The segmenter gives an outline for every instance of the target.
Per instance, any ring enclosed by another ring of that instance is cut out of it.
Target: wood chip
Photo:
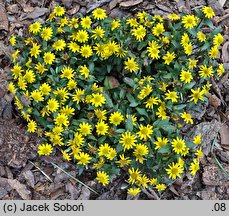
[[[225,63],[229,62],[229,41],[228,41],[225,43],[224,44],[222,48],[222,61]]]
[[[49,12],[48,8],[43,8],[35,7],[33,11],[33,12],[26,14],[24,14],[21,18],[20,16],[20,21],[22,21],[26,19],[32,19],[34,20],[44,15]]]
[[[220,132],[221,142],[222,145],[228,145],[229,147],[229,129],[226,125],[222,125]]]
[[[5,8],[3,4],[1,2],[0,4],[0,30],[8,31],[9,27],[9,24]]]
[[[216,95],[212,94],[208,94],[209,105],[210,104],[211,105],[216,109],[221,105],[221,101]]]
[[[127,8],[135,6],[143,2],[143,0],[130,0],[128,1],[122,2],[118,5],[123,8]]]
[[[25,185],[19,182],[18,180],[14,179],[8,179],[8,182],[11,187],[16,190],[21,197],[22,199],[27,200],[31,200],[31,192],[27,189]]]

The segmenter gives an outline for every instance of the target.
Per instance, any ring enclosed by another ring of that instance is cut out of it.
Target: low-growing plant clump
[[[86,169],[94,169],[97,173],[96,180],[105,186],[122,170],[127,173],[128,193],[134,196],[138,194],[142,188],[152,187],[161,192],[176,179],[189,172],[193,176],[199,169],[199,161],[203,154],[201,146],[201,134],[189,134],[186,138],[181,135],[181,128],[188,124],[195,124],[190,111],[195,108],[198,104],[207,103],[207,96],[211,85],[209,81],[211,77],[218,79],[224,72],[223,65],[218,63],[216,59],[219,53],[219,48],[223,42],[223,38],[220,27],[215,27],[211,20],[215,15],[213,10],[206,6],[201,10],[195,10],[193,15],[184,13],[181,15],[171,14],[166,18],[156,15],[150,15],[143,11],[137,13],[136,17],[125,19],[114,19],[107,17],[106,11],[100,8],[95,9],[91,15],[68,18],[63,7],[57,6],[44,23],[34,22],[29,27],[29,37],[12,36],[10,42],[14,49],[12,74],[13,80],[7,89],[15,95],[15,103],[22,116],[28,123],[28,132],[37,133],[44,140],[38,147],[38,155],[49,155],[60,151],[64,159],[73,162],[79,168],[79,175]]]

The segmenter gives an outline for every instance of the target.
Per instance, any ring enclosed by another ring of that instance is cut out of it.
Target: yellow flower
[[[208,67],[204,64],[204,65],[201,66],[199,73],[200,77],[207,78],[208,77],[209,79],[212,75],[213,77],[213,70],[212,66]]]
[[[46,41],[50,40],[53,34],[53,31],[51,27],[45,27],[42,29],[41,36],[45,41]]]
[[[195,155],[197,156],[197,160],[201,160],[199,159],[203,156],[202,147],[200,147],[200,148],[196,150]]]
[[[81,45],[80,52],[82,57],[88,58],[93,55],[93,53],[91,47],[92,46],[87,45],[83,45],[82,47]]]
[[[33,57],[37,58],[41,51],[40,49],[40,45],[36,44],[38,43],[33,43],[33,45],[31,49],[30,48],[30,53],[31,57],[35,56]]]
[[[184,120],[186,124],[187,123],[188,125],[188,123],[193,124],[193,120],[191,114],[184,112],[183,112],[181,116]]]
[[[157,137],[157,141],[154,142],[155,146],[156,144],[155,148],[156,150],[161,148],[165,146],[168,142],[169,140],[168,139],[163,137],[161,138],[162,137]]]
[[[158,180],[157,178],[154,178],[150,179],[150,183],[149,181],[150,185],[154,185],[153,186],[157,184]]]
[[[104,110],[96,109],[95,111],[94,109],[96,117],[100,120],[106,120],[107,119],[106,116],[106,110]]]
[[[47,109],[52,112],[56,112],[59,107],[59,104],[57,100],[53,98],[50,98],[47,103]]]
[[[44,61],[46,64],[50,64],[51,65],[55,59],[55,55],[53,53],[49,52],[45,52],[43,57]]]
[[[80,18],[76,18],[74,17],[69,20],[69,24],[68,24],[71,29],[73,28],[77,29],[79,27],[78,20]]]
[[[182,70],[181,74],[180,75],[180,79],[182,82],[189,83],[192,81],[193,77],[191,73],[192,72]]]
[[[87,166],[90,161],[92,158],[88,153],[81,152],[80,151],[78,155],[75,155],[75,159],[78,160],[77,164],[80,165]]]
[[[35,66],[35,70],[36,69],[38,73],[42,74],[49,69],[45,68],[45,65],[40,63],[41,62],[37,63]]]
[[[86,122],[87,123],[83,122],[79,124],[79,126],[78,130],[82,135],[86,136],[91,134],[91,127],[92,129],[91,125],[90,125]]]
[[[124,119],[122,114],[119,112],[113,112],[110,116],[109,120],[111,124],[114,124],[116,126],[120,124],[121,124],[121,123]]]
[[[58,39],[60,40],[55,41],[52,46],[55,50],[60,51],[64,50],[64,49],[66,46],[66,44],[64,40],[62,39]]]
[[[194,159],[190,166],[189,170],[190,170],[191,175],[193,175],[194,176],[199,169],[200,169],[198,160],[196,159]]]
[[[29,27],[29,32],[31,32],[35,34],[39,33],[41,29],[41,24],[39,22],[36,22],[32,23]]]
[[[196,68],[198,60],[190,59],[189,60],[188,68],[191,69],[192,69]]]
[[[137,72],[135,71],[139,70],[138,64],[135,62],[134,58],[129,58],[127,59],[129,60],[125,61],[124,62],[125,67],[124,68],[129,71],[132,72]]]
[[[144,188],[148,188],[148,184],[150,181],[148,177],[144,174],[144,175],[138,177],[136,184],[138,186],[140,186]]]
[[[41,92],[37,90],[33,90],[35,91],[32,91],[30,97],[36,102],[40,102],[44,100],[44,98]]]
[[[93,14],[94,19],[98,20],[102,20],[106,18],[107,17],[106,12],[107,11],[101,8],[96,8],[96,9],[92,11],[92,16]]]
[[[67,66],[64,66],[62,70],[61,71],[62,74],[59,76],[62,78],[66,78],[70,80],[71,79],[74,77],[74,73],[73,75],[74,71],[71,67]]]
[[[143,40],[146,35],[146,28],[144,26],[140,25],[140,26],[132,30],[132,35],[136,37],[135,38],[139,41]]]
[[[166,53],[167,54],[162,57],[165,62],[166,65],[169,65],[173,60],[176,56],[174,52],[170,53],[169,51]]]
[[[80,102],[84,101],[84,97],[83,97],[85,93],[85,90],[82,90],[78,88],[79,89],[76,89],[75,93],[72,97],[74,102],[76,102],[78,104]]]
[[[159,59],[160,57],[159,55],[160,51],[159,49],[160,47],[157,43],[156,41],[151,41],[147,44],[149,45],[147,48],[148,56],[153,59]]]
[[[200,30],[197,34],[197,37],[200,42],[205,42],[206,40],[206,35],[202,32]]]
[[[28,132],[33,133],[37,130],[37,123],[35,121],[31,120],[31,122],[30,120],[27,126],[28,126],[28,130],[27,128]]]
[[[124,152],[127,149],[128,150],[132,148],[136,145],[137,139],[136,141],[136,136],[132,134],[130,133],[132,132],[127,131],[126,132],[122,134],[120,139],[119,141],[122,145],[124,148]]]
[[[125,156],[126,155],[122,154],[118,156],[121,158],[117,161],[115,162],[119,165],[118,166],[122,168],[123,167],[127,166],[131,163],[131,159],[130,161],[129,157],[125,157]]]
[[[203,101],[204,100],[203,95],[203,90],[202,92],[200,88],[199,88],[195,90],[193,89],[191,89],[191,93],[192,92],[190,101],[193,101],[196,105],[198,101],[198,100],[202,100]]]
[[[46,156],[51,154],[53,150],[53,148],[50,144],[46,143],[47,144],[42,144],[38,146],[38,153],[41,157],[41,155],[46,155]]]
[[[90,77],[89,76],[89,72],[90,72],[86,65],[80,66],[80,69],[79,70],[80,74],[86,78]]]
[[[36,78],[35,80],[35,75],[33,71],[31,70],[27,70],[24,76],[23,77],[28,83],[32,83],[35,82]]]
[[[129,188],[128,190],[128,194],[132,196],[137,196],[141,191],[141,189],[139,188]]]
[[[11,46],[15,46],[16,44],[16,36],[14,34],[9,40],[9,41],[11,45]]]
[[[18,54],[21,52],[17,49],[11,56],[12,56],[13,62],[17,62],[16,61],[18,57]]]
[[[64,152],[66,151],[61,150],[62,156],[64,160],[69,161],[71,160],[71,158],[69,154],[70,153]]]
[[[209,54],[210,58],[214,59],[215,58],[219,55],[220,52],[219,51],[217,46],[214,46],[210,49]]]
[[[10,82],[8,86],[7,90],[13,94],[17,93],[16,92],[16,89],[14,83],[12,82]]]
[[[80,31],[76,32],[76,37],[75,37],[78,42],[83,43],[87,42],[89,38],[89,36],[87,32],[88,31],[82,30],[78,30]]]
[[[99,121],[96,125],[96,131],[98,135],[105,135],[107,132],[109,127],[108,126],[104,121]]]
[[[178,137],[177,136],[175,140],[174,138],[172,142],[171,142],[173,149],[173,151],[177,154],[181,154],[186,147],[185,141],[181,139]]]
[[[205,17],[209,18],[213,18],[215,15],[215,14],[214,10],[210,7],[204,6],[202,10],[205,16]]]
[[[113,20],[111,24],[111,30],[113,31],[120,26],[120,20],[118,19],[114,20]]]
[[[139,24],[136,19],[137,18],[129,18],[131,19],[127,19],[127,24],[128,24],[132,27],[137,27]]]
[[[190,39],[187,33],[184,33],[181,38],[181,44],[184,48],[186,45],[186,44],[190,43]]]
[[[98,107],[99,107],[106,103],[106,99],[105,98],[101,93],[98,93],[94,94],[93,92],[92,97],[90,101],[93,106]]]
[[[23,70],[21,66],[19,65],[17,64],[19,63],[15,64],[13,68],[11,70],[12,74],[14,78],[17,78],[22,74]]]
[[[143,144],[136,144],[135,149],[133,153],[133,154],[136,158],[136,161],[139,161],[139,163],[143,163],[145,159],[144,156],[146,156],[149,152],[149,150],[147,146]]]
[[[83,28],[85,29],[89,29],[91,26],[92,22],[90,17],[88,16],[82,18],[81,19],[80,23]]]
[[[219,64],[219,66],[217,70],[217,74],[220,78],[222,75],[225,71],[223,64],[221,64],[223,63]]]
[[[143,103],[146,104],[146,106],[145,104],[146,108],[151,108],[152,110],[154,105],[158,105],[159,101],[158,97],[151,97],[145,102]]]
[[[178,100],[177,101],[178,97],[177,92],[168,90],[166,94],[165,92],[166,99],[165,97],[166,100],[171,100],[173,102],[177,102]]]
[[[166,189],[166,185],[164,184],[157,184],[156,187],[157,190],[160,191],[164,191]]]
[[[150,94],[153,90],[151,86],[152,85],[147,84],[149,85],[143,87],[143,89],[139,92],[138,97],[141,101],[142,100]]]
[[[65,9],[64,8],[60,6],[56,6],[54,9],[53,13],[57,16],[63,16],[65,13]]]
[[[69,123],[68,116],[66,114],[62,113],[58,113],[57,117],[54,119],[55,124],[59,126],[65,125],[64,126],[68,127]]]
[[[77,43],[73,42],[70,42],[68,45],[69,50],[73,52],[73,53],[78,52],[80,51],[80,47]]]
[[[61,101],[59,102],[62,103],[68,99],[69,97],[69,92],[68,92],[66,87],[62,88],[58,88],[53,92],[55,96],[56,95],[59,99],[60,98]]]
[[[185,45],[184,48],[185,54],[189,56],[192,54],[192,49],[193,51],[192,45],[193,44],[189,43]]]
[[[77,84],[77,82],[73,80],[69,80],[67,84],[68,91],[69,90],[71,90],[76,88]]]
[[[133,168],[129,168],[128,170],[129,176],[130,174],[128,181],[129,182],[132,184],[134,184],[140,176],[141,176],[140,171],[137,167],[137,169]]]
[[[155,36],[159,37],[164,31],[165,33],[165,31],[164,27],[162,23],[158,23],[153,29],[152,32]]]
[[[93,31],[92,29],[92,33],[93,33],[91,37],[94,39],[102,39],[104,36],[105,32],[104,28],[103,30],[100,26],[97,26]]]
[[[172,13],[174,14],[169,14],[168,17],[170,20],[174,20],[175,21],[180,19],[180,16],[177,14],[176,14]]]
[[[106,155],[107,159],[112,160],[116,157],[117,153],[116,149],[112,148],[110,148],[108,154]]]
[[[185,15],[182,19],[182,23],[183,23],[185,28],[187,29],[191,29],[196,26],[197,26],[197,21],[198,19],[193,15]]]
[[[197,145],[200,145],[201,143],[201,134],[196,135],[193,139],[193,143]]]
[[[213,44],[216,46],[219,46],[223,43],[224,39],[221,33],[218,33],[218,34],[214,36],[213,40]]]
[[[103,171],[98,171],[97,174],[96,180],[104,186],[106,186],[109,182],[109,175]]]
[[[140,140],[147,141],[148,137],[150,140],[152,133],[153,135],[153,126],[149,125],[148,123],[147,126],[143,126],[141,123],[139,127],[139,132],[137,132],[137,134],[140,139]]]
[[[177,162],[176,165],[173,161],[170,165],[167,166],[170,167],[166,169],[166,171],[169,176],[169,178],[176,179],[177,177],[181,177],[181,174],[183,171],[179,164]]]

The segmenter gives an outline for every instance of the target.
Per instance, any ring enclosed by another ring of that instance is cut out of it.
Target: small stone
[[[87,11],[86,7],[81,7],[81,10],[80,8],[79,13],[83,14],[81,15],[86,15],[86,11]]]
[[[118,4],[118,0],[112,0],[109,4],[109,8],[110,10],[114,9],[117,5]]]
[[[75,15],[80,9],[80,5],[79,4],[75,4],[72,8],[73,9],[68,10],[67,14],[68,13],[70,15]]]
[[[127,9],[131,7],[135,6],[143,2],[143,0],[131,0],[123,2],[122,2],[118,5],[122,8],[123,8]]]
[[[118,8],[113,8],[115,9],[111,10],[110,15],[110,17],[115,18],[120,18],[120,19],[128,14],[127,13],[127,12],[124,11]]]

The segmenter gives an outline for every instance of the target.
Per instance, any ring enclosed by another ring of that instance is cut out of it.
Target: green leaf
[[[194,85],[195,87],[196,82],[194,81],[192,82],[188,83],[190,84],[185,84],[183,88],[185,89],[189,89],[193,88]]]
[[[123,147],[119,142],[116,147],[116,149],[117,153],[121,152],[123,149]]]
[[[171,150],[171,146],[168,144],[164,146],[158,150],[158,153],[165,154],[165,153],[169,153]]]
[[[166,73],[168,74],[163,74],[163,76],[162,77],[166,79],[171,79],[173,74],[171,73]]]
[[[214,29],[214,26],[211,20],[209,18],[208,20],[207,18],[206,23],[211,29]]]
[[[209,49],[211,45],[210,44],[209,42],[205,42],[205,43],[201,48],[200,50],[203,51]]]
[[[103,94],[106,99],[106,104],[111,108],[115,107],[114,106],[112,101],[109,95],[104,92],[103,93]]]
[[[131,115],[129,115],[126,122],[126,130],[127,130],[131,132],[133,131],[133,124],[132,120]]]
[[[170,133],[174,132],[176,128],[172,125],[171,124],[167,124],[163,126],[162,129],[163,130],[169,133]]]
[[[125,132],[125,129],[119,129],[115,130],[116,133],[120,133],[121,134]]]
[[[192,142],[186,142],[186,147],[191,148],[195,147],[196,145]]]
[[[112,65],[111,64],[107,64],[106,66],[107,68],[107,72],[110,73],[112,68]]]
[[[134,81],[130,78],[126,77],[123,79],[124,83],[125,83],[130,86],[133,87],[134,85]]]
[[[122,87],[119,93],[119,98],[122,99],[124,98],[126,92]]]
[[[148,114],[145,109],[141,108],[136,108],[137,111],[140,115],[145,116],[148,118],[149,117]]]
[[[173,109],[178,111],[184,109],[186,106],[186,104],[178,104],[180,105],[175,105],[173,108]]]
[[[106,136],[103,136],[98,139],[98,143],[102,143],[106,140]]]
[[[127,93],[126,96],[129,102],[130,102],[129,106],[132,107],[136,107],[138,104],[133,96],[129,93]]]
[[[89,62],[89,67],[88,68],[90,72],[93,72],[95,67],[95,66],[94,62]]]

